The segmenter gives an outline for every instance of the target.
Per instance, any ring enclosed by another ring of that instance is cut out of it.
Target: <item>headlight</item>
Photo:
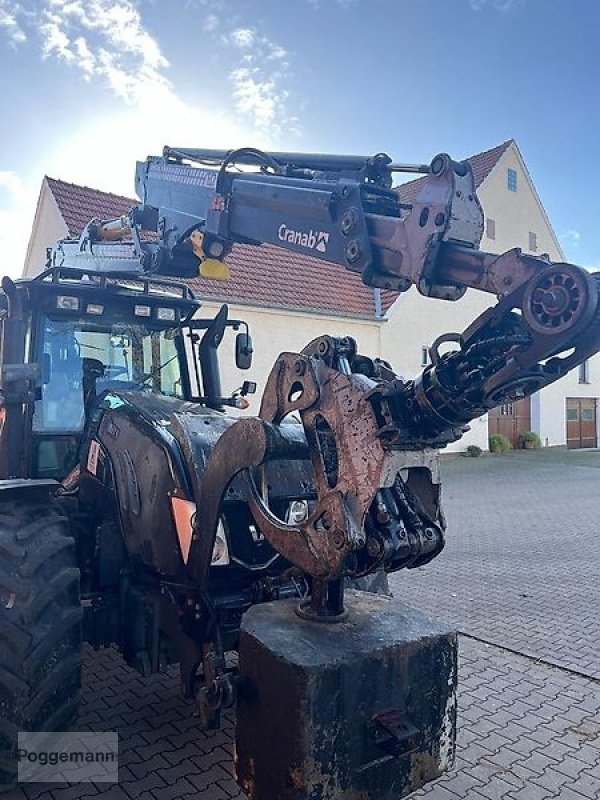
[[[184,563],[187,564],[192,538],[196,508],[195,503],[178,497],[172,496],[171,501],[175,524]],[[218,525],[211,560],[211,566],[227,566],[230,562],[229,550],[226,533],[222,519],[220,519]]]
[[[56,308],[61,310],[78,311],[80,307],[80,301],[78,297],[58,295],[56,299]]]
[[[296,525],[300,524],[308,519],[309,511],[308,501],[304,500],[292,500],[287,508],[285,521],[289,524]]]
[[[176,317],[176,310],[173,308],[167,308],[161,307],[157,309],[156,315],[158,320],[163,321],[175,321]]]
[[[211,563],[212,566],[224,566],[230,564],[230,558],[226,534],[222,520],[219,521],[212,554]]]

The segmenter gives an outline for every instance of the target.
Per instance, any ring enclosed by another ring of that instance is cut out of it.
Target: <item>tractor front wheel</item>
[[[76,565],[73,540],[69,534],[69,522],[48,503],[0,502],[0,792],[14,786],[17,776],[16,746],[18,731],[40,731],[67,730],[77,712],[81,671],[81,612],[79,594],[79,571]]]

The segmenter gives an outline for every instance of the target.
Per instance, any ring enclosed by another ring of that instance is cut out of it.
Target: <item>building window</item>
[[[496,225],[495,220],[490,218],[486,218],[486,234],[489,239],[495,240],[496,236]]]
[[[575,407],[567,407],[566,414],[566,418],[567,422],[572,421],[570,422],[578,421],[578,409]]]
[[[509,191],[513,192],[517,192],[517,172],[509,167],[507,170],[507,187]]]
[[[529,250],[532,252],[537,252],[538,247],[537,242],[537,234],[533,232],[529,231]]]
[[[508,403],[500,406],[500,415],[503,416],[513,416],[513,405],[512,403]]]
[[[421,366],[424,367],[429,366],[430,362],[429,348],[426,346],[422,346],[421,351]]]
[[[587,384],[590,382],[589,377],[589,360],[585,359],[579,366],[579,383],[583,384]]]

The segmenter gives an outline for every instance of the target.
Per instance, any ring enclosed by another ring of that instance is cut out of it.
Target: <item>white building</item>
[[[232,279],[227,283],[199,278],[189,282],[209,313],[223,302],[229,303],[231,316],[244,318],[250,323],[255,345],[253,376],[261,387],[279,351],[300,349],[314,337],[323,333],[354,336],[362,353],[388,359],[399,373],[407,377],[417,374],[426,362],[427,348],[442,332],[461,331],[495,298],[471,290],[455,304],[421,297],[414,289],[400,296],[383,291],[381,306],[359,277],[337,266],[268,246],[259,247],[236,246],[229,259]],[[536,254],[547,253],[553,261],[564,261],[564,256],[515,141],[511,140],[470,158],[486,219],[482,249],[499,253],[514,247]],[[506,405],[472,424],[472,429],[453,449],[476,443],[486,449],[489,432],[503,432],[515,441],[520,433],[534,429],[546,445],[584,446],[597,446],[597,399],[600,394],[600,355],[591,362],[529,399]],[[43,181],[27,253],[24,275],[34,275],[44,267],[46,248],[60,237],[77,235],[91,218],[111,218],[127,212],[134,200],[45,177]],[[224,368],[224,388],[234,389],[242,380],[231,365]],[[422,178],[398,187],[403,198],[410,202]]]

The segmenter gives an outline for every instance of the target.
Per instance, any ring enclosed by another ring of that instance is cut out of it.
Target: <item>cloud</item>
[[[36,202],[36,191],[28,186],[22,176],[14,171],[0,170],[0,251],[2,255],[2,274],[8,274],[14,277],[20,273],[24,261],[25,251]]]
[[[150,153],[159,154],[164,143],[176,146],[201,145],[207,147],[235,148],[251,143],[262,148],[273,148],[273,142],[267,130],[257,131],[234,114],[223,109],[193,105],[178,95],[168,76],[168,60],[157,42],[147,31],[136,5],[129,0],[44,0],[42,4],[7,3],[1,0],[0,37],[14,41],[16,29],[7,24],[8,14],[24,32],[30,52],[35,45],[43,59],[61,64],[86,81],[105,85],[121,102],[115,102],[109,114],[104,104],[99,112],[92,100],[76,125],[54,127],[43,151],[28,159],[21,176],[10,170],[18,163],[15,154],[8,151],[0,153],[0,248],[3,258],[3,268],[14,275],[21,270],[42,176],[48,174],[66,180],[132,196],[135,161]]]
[[[42,152],[27,160],[20,175],[10,171],[18,163],[9,152],[0,155],[0,242],[5,267],[14,274],[21,268],[43,174],[131,196],[136,159],[161,152],[162,145],[234,148],[250,144],[265,149],[281,149],[281,138],[289,139],[299,125],[289,108],[298,104],[288,88],[293,76],[288,51],[257,26],[244,24],[236,7],[225,0],[188,0],[191,9],[202,10],[200,25],[211,34],[211,58],[215,67],[229,84],[220,107],[191,103],[177,93],[167,55],[146,27],[138,0],[0,0],[0,36],[29,58],[34,47],[45,61],[57,63],[95,88],[102,85],[116,97],[108,114],[106,102],[97,106],[92,100],[74,126],[54,127]],[[18,46],[27,41],[27,51]]]
[[[288,51],[283,47],[258,31],[255,27],[238,27],[220,37],[223,44],[239,51],[239,63],[229,72],[229,79],[232,83],[235,106],[238,112],[250,118],[255,126],[260,130],[271,129],[278,133],[284,129],[288,135],[292,133],[297,134],[298,120],[289,110],[291,94],[287,88],[292,76]]]
[[[151,97],[173,92],[173,87],[166,75],[169,64],[158,43],[145,28],[138,9],[132,0],[47,0],[38,30],[43,39],[43,53],[80,70],[88,81],[95,76],[102,78],[117,95],[128,103],[140,103]],[[249,120],[260,130],[278,132],[285,127],[286,131],[297,127],[297,119],[290,114],[287,107],[290,95],[287,85],[291,77],[288,53],[283,47],[258,31],[255,26],[239,26],[227,31],[224,21],[225,8],[217,4],[215,8],[221,11],[221,17],[212,11],[204,18],[203,29],[208,32],[222,31],[215,41],[215,48],[225,48],[228,52],[226,60],[234,63],[227,74],[231,83],[234,109]]]
[[[149,90],[170,88],[170,84],[163,72],[170,65],[156,40],[145,28],[138,9],[132,0],[46,0],[36,18],[37,31],[42,41],[42,53],[45,58],[53,58],[80,71],[88,81],[95,77],[103,80],[114,93],[128,103],[135,103],[148,96]]]
[[[581,235],[579,231],[572,229],[570,229],[558,235],[560,242],[566,246],[575,248],[579,246],[581,239]]]
[[[501,13],[505,13],[516,9],[520,7],[524,4],[525,0],[468,0],[471,9],[475,11],[480,11],[485,8],[490,8]]]
[[[240,12],[241,5],[229,0],[186,0],[186,7],[206,12],[201,23],[204,33],[216,34],[211,41],[211,53],[215,63],[227,65],[226,71],[231,87],[231,97],[235,111],[253,125],[259,133],[278,139],[284,135],[287,140],[300,135],[299,119],[290,109],[303,106],[300,100],[291,89],[294,76],[291,66],[291,55],[282,45],[267,36],[255,25],[243,24]],[[335,4],[346,7],[353,4],[359,0],[334,0]]]
[[[203,21],[202,26],[204,32],[210,33],[215,31],[219,28],[220,22],[219,17],[215,14],[210,13],[206,16]]]
[[[8,5],[4,0],[0,0],[0,29],[7,37],[11,45],[16,46],[26,41],[27,37],[23,29],[17,19],[17,13],[14,12],[20,12],[20,8],[17,4],[15,10],[11,10]]]
[[[148,90],[157,87],[167,88],[171,86],[164,72],[170,65],[157,41],[146,29],[136,4],[133,0],[45,0],[39,4],[0,0],[0,29],[14,45],[32,39],[39,41],[43,59],[59,61],[80,72],[86,80],[99,79],[126,102],[135,103],[148,94]]]
[[[136,0],[43,0],[40,6],[30,2],[27,10],[21,1],[0,0],[0,26],[13,43],[35,36],[40,43],[42,58],[61,63],[78,72],[87,82],[98,80],[129,105],[138,106],[151,102],[157,107],[165,98],[169,103],[178,96],[168,74],[169,62],[159,43],[146,28]],[[231,89],[232,111],[251,122],[261,133],[276,137],[285,129],[286,137],[297,132],[298,120],[289,110],[291,95],[288,87],[292,79],[289,55],[285,48],[259,31],[257,27],[235,24],[238,16],[225,0],[212,0],[211,4],[197,0],[189,0],[195,7],[207,11],[202,21],[203,31],[216,35],[212,43],[213,56],[224,63]]]
[[[5,192],[14,197],[18,197],[22,195],[24,187],[23,186],[23,182],[21,178],[16,172],[12,171],[0,170],[0,192]]]
[[[240,28],[233,30],[228,39],[236,46],[240,48],[245,49],[252,47],[254,45],[256,38],[256,33],[254,29],[250,28]]]
[[[344,10],[346,10],[358,6],[361,0],[324,0],[324,4],[327,5],[328,3],[339,7]],[[307,0],[308,4],[318,11],[322,6],[322,0]]]

